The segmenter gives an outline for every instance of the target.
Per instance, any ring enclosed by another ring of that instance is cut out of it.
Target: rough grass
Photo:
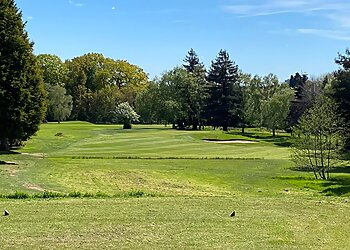
[[[289,134],[280,133],[274,139],[269,132],[249,128],[244,136],[234,130],[228,133],[220,131],[178,131],[160,126],[137,126],[132,130],[125,131],[117,126],[95,125],[79,122],[44,124],[36,136],[31,139],[23,149],[7,154],[0,155],[0,208],[10,210],[10,217],[0,217],[2,232],[0,236],[1,248],[81,248],[92,249],[101,248],[137,248],[152,249],[156,248],[237,249],[341,249],[348,247],[350,237],[349,208],[350,185],[349,168],[345,165],[334,170],[331,181],[314,180],[312,174],[302,169],[296,169],[289,159]],[[258,142],[253,144],[217,144],[205,140],[248,140]],[[228,215],[235,209],[238,217],[232,218]]]

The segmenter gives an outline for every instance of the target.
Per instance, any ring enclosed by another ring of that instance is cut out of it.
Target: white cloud
[[[27,18],[28,20],[32,20],[34,18],[32,16],[28,16]]]
[[[234,14],[238,17],[246,17],[244,18],[273,15],[282,15],[288,13],[292,13],[300,15],[307,15],[312,17],[317,21],[312,23],[310,28],[301,29],[295,30],[300,34],[316,35],[321,37],[348,41],[350,34],[350,0],[260,0],[250,4],[231,4],[223,7],[225,11]],[[322,24],[326,26],[321,26]]]
[[[112,10],[115,10],[117,8],[114,6],[112,6]]]
[[[313,29],[298,29],[297,31],[302,34],[316,35],[321,37],[338,40],[346,41],[350,41],[350,32],[344,31],[331,30]]]
[[[77,7],[82,7],[85,5],[83,3],[79,3],[75,2],[72,0],[68,0],[68,2],[69,4],[74,6]]]
[[[337,13],[341,12],[348,15],[350,14],[350,2],[346,0],[284,0],[262,0],[258,3],[252,4],[235,4],[227,5],[223,7],[225,11],[235,14],[241,17],[263,16],[270,15],[274,15],[288,13],[299,13],[310,14],[308,13],[319,14],[325,16],[325,12]]]

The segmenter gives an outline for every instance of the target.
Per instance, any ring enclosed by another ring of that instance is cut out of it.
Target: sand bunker
[[[213,143],[222,144],[249,144],[258,143],[254,141],[240,140],[205,140],[205,141]]]

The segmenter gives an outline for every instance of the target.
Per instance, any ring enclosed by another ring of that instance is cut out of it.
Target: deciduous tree
[[[293,127],[292,148],[292,157],[293,159],[299,167],[306,167],[313,171],[315,178],[328,179],[331,169],[335,164],[340,154],[344,142],[342,120],[337,113],[337,107],[333,102],[326,98],[322,98],[315,103],[312,108],[306,111],[301,117],[298,125]]]

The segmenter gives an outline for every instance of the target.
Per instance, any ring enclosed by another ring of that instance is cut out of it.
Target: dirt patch
[[[16,169],[5,169],[6,173],[7,174],[11,177],[15,177],[19,171]]]
[[[252,144],[257,143],[256,141],[240,140],[205,140],[205,141],[213,143],[222,144]]]
[[[45,191],[43,188],[38,185],[30,183],[26,183],[22,185],[24,186],[22,187],[26,187],[25,188],[33,190],[42,192]]]

